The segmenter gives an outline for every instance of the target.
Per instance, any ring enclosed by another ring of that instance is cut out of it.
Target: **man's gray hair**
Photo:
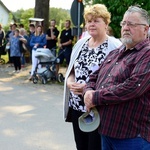
[[[146,21],[146,22],[149,26],[149,17],[148,12],[144,9],[140,8],[142,7],[136,6],[130,6],[126,12],[125,11],[125,15],[127,13],[135,13],[136,12],[140,14],[142,19],[145,21]]]

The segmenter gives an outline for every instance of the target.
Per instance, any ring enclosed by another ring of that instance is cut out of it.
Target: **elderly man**
[[[131,6],[125,13],[123,19],[120,24],[122,28],[121,31],[122,40],[123,44],[120,48],[115,50],[110,53],[100,67],[98,71],[91,75],[89,82],[85,88],[83,93],[84,99],[85,104],[88,111],[93,107],[97,108],[99,112],[101,120],[99,127],[99,132],[102,137],[102,150],[150,150],[150,42],[147,38],[149,26],[148,13],[143,9],[136,6]]]

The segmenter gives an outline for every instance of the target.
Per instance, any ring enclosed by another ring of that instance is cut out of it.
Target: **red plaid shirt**
[[[136,45],[133,49],[129,49],[125,51],[125,47],[123,46],[120,48],[111,52],[106,58],[104,62],[101,65],[98,71],[91,75],[86,87],[84,93],[90,89],[94,89],[95,91],[93,95],[93,102],[97,107],[100,113],[101,123],[99,127],[99,132],[104,135],[120,139],[137,137],[140,133],[140,136],[144,138],[150,142],[150,41],[147,39],[142,42]]]

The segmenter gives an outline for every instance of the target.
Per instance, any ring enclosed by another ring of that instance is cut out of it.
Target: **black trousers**
[[[14,65],[16,71],[21,69],[21,58],[17,56],[14,56],[12,57]]]
[[[101,150],[101,137],[99,133],[98,134],[98,130],[96,130],[92,132],[84,132],[79,129],[78,123],[78,119],[83,113],[72,109],[72,121],[74,134],[74,138],[76,143],[77,150]]]
[[[8,63],[13,63],[13,59],[14,58],[10,57],[10,49],[8,49]]]

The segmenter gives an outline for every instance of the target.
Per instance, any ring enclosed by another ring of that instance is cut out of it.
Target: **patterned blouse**
[[[15,57],[20,57],[21,56],[20,47],[20,40],[18,40],[22,37],[20,36],[16,36],[18,37],[13,36],[11,39],[10,44],[10,56],[12,57],[17,56]]]
[[[84,83],[88,82],[89,78],[89,75],[96,71],[99,67],[99,66],[106,56],[106,52],[108,48],[108,40],[107,40],[102,44],[100,45],[96,48],[89,48],[88,43],[88,41],[84,44],[74,64],[75,80],[75,82],[80,83]],[[75,110],[81,111],[82,112],[86,112],[86,109],[83,100],[82,96],[78,95],[75,95],[72,91],[70,94],[69,105],[69,107],[71,107]]]

